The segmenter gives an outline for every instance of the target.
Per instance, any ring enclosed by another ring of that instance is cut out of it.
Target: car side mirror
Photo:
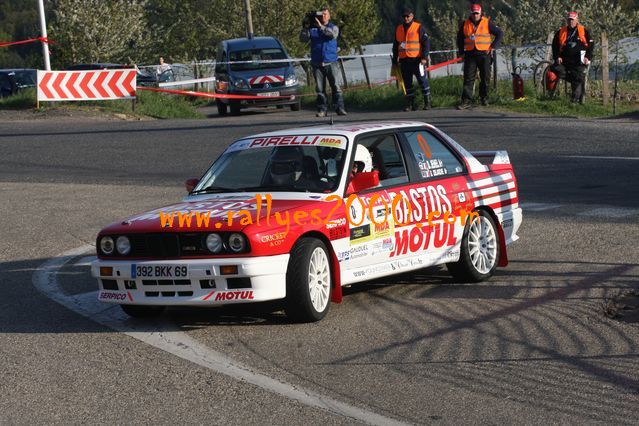
[[[199,183],[199,179],[197,178],[191,178],[186,180],[185,185],[186,189],[188,193],[191,193],[195,186]]]
[[[379,171],[375,170],[369,172],[362,172],[355,175],[352,179],[348,186],[347,190],[347,194],[356,193],[361,191],[367,189],[379,186]]]

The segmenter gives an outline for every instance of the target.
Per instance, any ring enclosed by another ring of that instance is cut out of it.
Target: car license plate
[[[275,97],[279,96],[280,93],[278,92],[264,92],[260,93],[257,93],[257,96],[264,97]]]
[[[160,265],[156,264],[150,265],[143,265],[131,264],[131,275],[132,279],[141,278],[160,278],[181,279],[189,277],[188,265]]]

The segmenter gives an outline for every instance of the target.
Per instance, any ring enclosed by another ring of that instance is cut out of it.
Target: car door
[[[390,257],[398,260],[399,269],[406,268],[422,267],[449,262],[458,258],[465,222],[468,218],[470,195],[465,184],[466,166],[462,158],[430,129],[418,128],[401,131],[400,136],[410,178],[410,184],[389,191],[389,197],[408,200],[402,211],[396,212],[401,224],[395,223],[395,245]]]
[[[385,132],[356,138],[353,158],[349,167],[350,171],[358,157],[358,145],[363,146],[370,156],[371,167],[379,177],[379,185],[352,193],[347,193],[344,200],[349,227],[349,248],[337,254],[341,259],[342,270],[348,272],[345,281],[366,279],[393,273],[390,256],[394,246],[394,233],[395,225],[392,210],[392,200],[387,189],[406,184],[408,180],[408,173],[405,160],[402,155],[397,134]]]

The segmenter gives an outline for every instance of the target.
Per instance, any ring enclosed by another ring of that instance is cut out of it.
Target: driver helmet
[[[271,153],[269,172],[272,183],[279,185],[289,185],[294,183],[299,180],[302,174],[303,158],[303,153],[298,147],[278,147]]]
[[[371,155],[367,148],[362,145],[357,145],[356,150],[355,157],[354,161],[357,166],[357,173],[365,172],[369,172],[373,170],[372,159]]]

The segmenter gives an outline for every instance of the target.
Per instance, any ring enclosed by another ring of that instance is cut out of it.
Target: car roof
[[[276,38],[272,37],[255,37],[250,39],[246,38],[240,38],[225,40],[224,42],[228,48],[232,48],[234,50],[239,50],[253,48],[281,48],[282,46],[280,42]]]
[[[338,123],[333,125],[328,124],[309,127],[300,127],[253,135],[240,139],[247,139],[261,137],[269,137],[271,136],[321,134],[340,135],[349,138],[353,138],[362,134],[384,130],[400,129],[412,127],[433,127],[425,122],[413,121],[382,121],[380,122]]]

